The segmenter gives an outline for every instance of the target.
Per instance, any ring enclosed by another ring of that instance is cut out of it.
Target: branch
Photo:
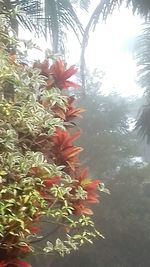
[[[44,236],[40,239],[31,241],[30,243],[33,244],[40,242],[46,239],[57,231],[61,226],[62,225],[59,225],[50,232]]]

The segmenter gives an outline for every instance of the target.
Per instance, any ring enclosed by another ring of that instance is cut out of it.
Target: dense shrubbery
[[[0,267],[23,266],[30,266],[21,259],[31,253],[52,253],[57,252],[61,255],[68,254],[72,249],[76,250],[80,246],[87,241],[91,243],[93,238],[100,234],[95,228],[90,216],[92,211],[89,205],[98,202],[98,196],[96,191],[99,186],[99,180],[91,180],[88,176],[87,171],[81,166],[78,155],[82,149],[74,145],[73,141],[80,136],[80,131],[74,131],[75,124],[71,121],[78,116],[84,110],[74,107],[74,98],[66,93],[64,89],[71,87],[78,88],[78,85],[68,80],[78,70],[73,66],[67,69],[65,64],[59,58],[50,64],[47,59],[43,63],[37,62],[32,67],[22,64],[19,51],[19,41],[12,37],[12,31],[8,30],[11,36],[6,31],[9,27],[9,23],[2,18],[0,33],[0,148],[0,193],[1,197],[0,206]],[[47,242],[45,247],[35,246],[40,240],[44,240],[45,236],[41,237],[44,222],[49,222],[49,227],[50,231],[46,235],[47,239],[53,231],[54,232],[61,228],[64,234],[51,242],[51,240]],[[55,224],[55,228],[51,227]]]

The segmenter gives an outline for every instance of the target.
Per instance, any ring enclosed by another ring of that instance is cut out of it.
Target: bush
[[[72,65],[68,70],[65,64],[59,59],[55,60],[51,65],[47,59],[42,63],[36,61],[32,67],[21,63],[21,54],[19,50],[20,42],[12,35],[12,31],[9,28],[9,23],[3,16],[0,31],[0,133],[0,193],[1,197],[0,206],[0,267],[20,266],[25,267],[30,265],[21,259],[32,253],[36,253],[52,254],[56,252],[63,256],[71,251],[76,249],[86,242],[92,243],[92,239],[100,234],[95,228],[93,221],[91,219],[92,211],[89,205],[98,202],[98,196],[96,191],[100,184],[100,180],[91,180],[88,176],[86,169],[81,166],[78,155],[83,149],[74,145],[73,141],[80,136],[80,131],[74,131],[75,124],[71,121],[78,116],[84,110],[74,107],[74,98],[63,92],[70,87],[78,88],[78,85],[68,80],[78,70]],[[39,246],[40,240],[46,240],[61,227],[61,236],[47,242],[44,248]],[[44,222],[49,223],[49,232],[45,234],[44,229]]]

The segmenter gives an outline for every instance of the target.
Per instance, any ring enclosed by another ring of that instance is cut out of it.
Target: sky
[[[102,90],[105,94],[115,91],[124,96],[140,95],[144,94],[143,93],[142,89],[138,86],[137,81],[138,80],[136,63],[133,57],[133,53],[135,40],[140,33],[141,29],[142,20],[137,16],[133,16],[131,10],[125,8],[121,8],[120,11],[116,10],[107,20],[105,24],[101,20],[97,26],[95,31],[90,33],[88,46],[85,53],[86,65],[91,72],[95,69],[101,70],[105,72],[105,78],[103,79]],[[68,64],[79,64],[80,54],[80,48],[79,44],[73,35],[70,32],[67,44],[68,52],[67,60]],[[43,49],[44,49],[48,46],[44,40],[45,39],[41,39],[35,42]],[[43,59],[43,54],[36,51],[34,53],[32,52],[30,56],[37,59],[38,58]],[[78,15],[82,18],[84,24],[86,24],[89,17],[89,14],[82,13]],[[94,9],[97,0],[93,0],[89,13]],[[24,32],[20,31],[20,37],[24,39]],[[33,36],[28,33],[27,35],[29,40]]]
[[[135,41],[137,37],[140,33],[142,28],[142,20],[137,16],[133,16],[132,11],[125,8],[120,9],[120,11],[116,10],[113,15],[108,18],[106,23],[102,22],[99,23],[95,31],[90,33],[89,41],[85,56],[87,66],[91,71],[96,68],[105,72],[105,78],[103,82],[102,88],[104,93],[109,93],[113,90],[124,96],[137,95],[135,94],[142,95],[143,93],[142,89],[138,86],[137,81],[138,80],[136,63],[134,59],[133,53],[134,49]],[[76,43],[75,53],[71,53],[70,62],[76,62],[77,58],[77,54],[80,54],[79,48]],[[72,48],[70,39],[69,46]]]

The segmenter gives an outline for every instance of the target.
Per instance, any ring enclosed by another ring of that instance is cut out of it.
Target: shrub
[[[68,79],[78,70],[72,65],[68,70],[65,64],[59,59],[55,60],[51,65],[47,59],[42,63],[36,61],[32,67],[21,63],[21,54],[19,51],[19,46],[20,42],[13,36],[11,30],[5,31],[10,28],[8,23],[3,16],[0,31],[0,194],[1,198],[0,205],[0,267],[8,267],[17,266],[26,267],[30,265],[23,260],[29,253],[52,253],[56,252],[63,256],[69,253],[72,249],[76,250],[80,246],[86,242],[92,243],[92,239],[100,234],[95,228],[93,221],[91,219],[92,211],[89,205],[98,202],[98,196],[96,191],[100,184],[100,180],[91,180],[88,175],[87,170],[81,166],[78,155],[83,149],[74,145],[73,141],[80,136],[80,131],[74,131],[75,125],[72,120],[80,115],[83,109],[76,108],[74,103],[75,99],[66,92],[69,87],[79,88],[79,86]],[[45,247],[36,246],[36,243],[47,238],[61,227],[62,238],[57,238],[54,240],[47,241]],[[43,236],[44,221],[49,223],[50,232]]]

